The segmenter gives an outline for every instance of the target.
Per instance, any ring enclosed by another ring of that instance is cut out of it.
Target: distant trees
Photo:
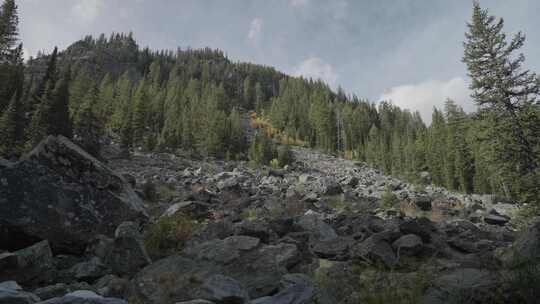
[[[205,156],[232,159],[247,158],[256,163],[282,165],[292,162],[292,154],[288,146],[276,143],[299,143],[331,153],[365,162],[389,174],[416,181],[422,171],[430,171],[433,184],[465,192],[499,193],[530,202],[539,197],[540,114],[538,100],[540,82],[536,74],[521,69],[525,57],[513,54],[524,44],[524,37],[519,33],[509,42],[502,31],[503,23],[490,16],[475,2],[473,16],[466,38],[464,59],[472,79],[473,98],[481,109],[476,113],[467,114],[453,100],[448,100],[443,109],[434,109],[430,127],[424,124],[419,113],[401,109],[387,100],[377,104],[346,94],[341,88],[335,92],[321,81],[287,76],[271,68],[257,65],[231,62],[221,51],[207,48],[199,50],[154,51],[139,48],[132,34],[113,33],[110,37],[86,37],[60,52],[56,48],[50,55],[40,54],[25,65],[22,59],[22,46],[17,43],[17,7],[13,0],[4,0],[0,12],[0,137],[0,156],[7,157],[32,148],[49,134],[71,137],[86,150],[98,157],[102,135],[110,134],[117,138],[123,149],[172,150],[180,148]],[[249,146],[246,140],[247,112],[254,109],[269,129],[259,130]]]

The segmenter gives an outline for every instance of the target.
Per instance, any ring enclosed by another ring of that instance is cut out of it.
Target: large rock
[[[524,263],[528,263],[540,261],[540,217],[535,217],[531,222],[528,229],[524,230],[517,240],[515,242],[513,246],[514,251],[515,259]]]
[[[380,264],[384,265],[388,267],[393,267],[396,263],[396,257],[392,248],[388,241],[379,235],[375,234],[364,241],[356,245],[352,249],[352,254],[353,258],[360,259],[376,264]]]
[[[249,302],[249,297],[247,292],[241,284],[237,281],[229,277],[221,275],[214,275],[207,279],[203,284],[201,288],[201,298],[212,301],[216,303],[223,304],[243,304]]]
[[[12,281],[0,283],[0,304],[31,304],[39,302],[40,300],[36,295],[23,291],[21,287],[16,283]]]
[[[47,241],[43,241],[26,248],[22,249],[12,253],[8,253],[0,254],[0,281],[13,280],[26,285],[33,285],[50,282],[55,277],[52,252]]]
[[[409,234],[401,237],[392,244],[393,248],[401,255],[410,256],[414,256],[421,252],[423,248],[423,243],[422,239],[418,236],[413,234]]]
[[[265,246],[256,238],[245,236],[234,236],[221,240],[213,240],[187,248],[184,252],[184,256],[173,256],[156,262],[144,268],[132,281],[129,295],[140,299],[145,303],[152,304],[170,303],[201,299],[200,293],[204,283],[211,277],[215,275],[225,275],[239,282],[246,290],[251,298],[257,298],[273,294],[277,290],[281,276],[287,272],[287,266],[291,267],[298,258],[298,252],[294,244],[280,244],[273,246]]]
[[[125,220],[144,221],[147,217],[141,200],[125,180],[102,163],[62,136],[56,137],[50,136],[42,142],[31,152],[16,163],[2,163],[0,173],[0,230],[6,230],[13,233],[1,233],[0,246],[9,249],[17,244],[16,238],[24,237],[30,240],[49,240],[54,250],[59,252],[82,253],[89,239],[98,234],[112,235],[119,224]]]
[[[43,302],[39,302],[39,304],[129,304],[125,301],[120,299],[114,298],[105,298],[96,294],[92,291],[80,290],[81,291],[76,291],[68,294],[63,297],[55,298]]]
[[[336,238],[337,234],[331,226],[327,224],[316,215],[314,214],[306,214],[299,218],[297,223],[299,227],[300,227],[305,231],[310,232],[314,238],[322,241],[326,240],[330,240]]]

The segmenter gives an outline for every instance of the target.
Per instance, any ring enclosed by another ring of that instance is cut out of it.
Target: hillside
[[[390,101],[371,101],[333,89],[322,81],[287,75],[267,66],[231,61],[222,50],[202,49],[153,50],[139,47],[132,33],[88,36],[66,48],[25,60],[18,34],[18,8],[15,0],[0,0],[0,215],[0,304],[216,304],[537,303],[540,295],[540,138],[540,77],[522,67],[525,57],[517,52],[526,40],[520,32],[510,40],[502,30],[504,23],[474,2],[472,19],[465,37],[463,61],[471,79],[471,96],[479,109],[468,114],[452,100],[447,100],[444,109],[433,109],[433,121],[428,127],[417,112],[399,108]]]

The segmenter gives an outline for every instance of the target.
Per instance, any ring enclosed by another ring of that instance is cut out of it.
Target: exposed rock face
[[[89,239],[98,234],[112,235],[119,223],[130,220],[143,222],[147,217],[140,199],[124,179],[64,137],[54,137],[50,136],[18,163],[0,164],[0,230],[14,231],[13,235],[18,237],[23,236],[30,239],[48,240],[55,251],[77,253],[82,252]],[[0,241],[0,246],[9,248],[16,245],[16,240],[9,238],[10,233],[5,233]]]

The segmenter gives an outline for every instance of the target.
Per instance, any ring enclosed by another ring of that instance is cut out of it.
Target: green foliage
[[[190,240],[197,227],[197,223],[185,215],[178,214],[173,216],[161,217],[149,229],[145,239],[145,244],[148,251],[151,255],[160,257],[180,252],[187,241]]]
[[[23,121],[22,105],[19,98],[14,95],[8,107],[0,117],[0,138],[2,138],[2,142],[0,144],[0,157],[8,157],[12,155],[19,155],[22,151],[24,130]]]
[[[415,273],[407,274],[388,272],[382,272],[378,271],[366,271],[362,273],[361,280],[361,287],[360,292],[362,303],[373,304],[398,303],[420,303],[425,290],[429,287],[430,281],[428,275],[424,272],[420,271]]]
[[[82,104],[74,120],[74,129],[76,142],[86,151],[95,157],[99,157],[101,148],[101,138],[103,134],[103,127],[95,112],[95,106],[97,103],[99,94],[98,89],[95,85],[86,95]]]
[[[540,77],[522,67],[526,57],[518,53],[525,41],[525,37],[520,31],[509,41],[503,31],[504,24],[503,19],[497,19],[475,2],[471,21],[468,25],[463,60],[467,66],[471,80],[472,97],[480,108],[476,120],[481,121],[476,126],[481,128],[481,143],[489,146],[490,151],[483,157],[488,159],[487,174],[493,175],[492,182],[494,190],[528,203],[539,204],[540,190],[540,139],[540,106],[538,98],[540,91]]]
[[[397,196],[392,192],[390,188],[387,187],[384,192],[381,196],[381,207],[387,209],[393,208],[399,205],[399,200]]]
[[[294,160],[294,155],[289,145],[280,145],[277,149],[277,156],[278,154],[277,160],[278,166],[283,167],[292,164]]]
[[[263,133],[259,133],[254,139],[250,146],[248,153],[249,160],[254,164],[263,165],[269,165],[272,160],[276,159],[276,164],[280,165],[276,158],[277,157],[277,151],[274,142],[267,135]]]

